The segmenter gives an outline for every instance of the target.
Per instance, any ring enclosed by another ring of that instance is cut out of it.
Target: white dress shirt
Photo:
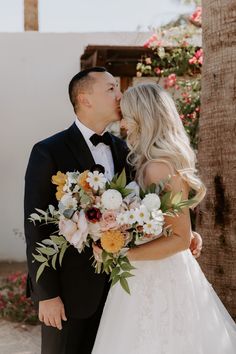
[[[110,180],[111,180],[114,175],[114,164],[110,146],[108,146],[104,143],[100,143],[96,146],[94,146],[90,140],[90,138],[95,132],[90,129],[83,124],[77,117],[75,121],[77,127],[81,132],[90,150],[96,164],[99,164],[105,167],[105,177]]]

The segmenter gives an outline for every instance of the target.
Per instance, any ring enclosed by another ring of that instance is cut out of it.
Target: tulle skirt
[[[236,325],[228,313],[204,275],[196,261],[189,250],[187,250],[160,261],[146,261],[132,262],[136,268],[134,272],[135,277],[128,279],[131,292],[129,296],[117,283],[110,291],[104,309],[92,354],[236,354]]]

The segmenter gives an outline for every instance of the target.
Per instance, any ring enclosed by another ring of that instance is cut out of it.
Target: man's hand
[[[191,251],[194,257],[197,258],[200,256],[202,248],[202,240],[201,235],[194,231],[192,231],[193,237],[191,241],[190,248]]]
[[[45,325],[55,327],[59,329],[60,331],[62,328],[62,324],[61,320],[67,321],[65,314],[64,304],[59,296],[54,298],[46,300],[40,301],[39,302],[39,312],[38,316],[40,321],[44,323]]]

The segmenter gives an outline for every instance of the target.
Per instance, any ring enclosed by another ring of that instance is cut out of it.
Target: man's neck
[[[103,133],[106,128],[107,125],[103,122],[91,121],[91,119],[89,119],[83,116],[82,118],[79,114],[76,119],[77,119],[84,125],[88,128],[95,132],[95,133],[99,134],[99,135]]]

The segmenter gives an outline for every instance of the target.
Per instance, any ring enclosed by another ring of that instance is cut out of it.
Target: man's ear
[[[79,94],[78,94],[77,98],[79,105],[79,106],[83,106],[89,108],[91,107],[91,105],[88,95],[85,93],[81,93]]]

